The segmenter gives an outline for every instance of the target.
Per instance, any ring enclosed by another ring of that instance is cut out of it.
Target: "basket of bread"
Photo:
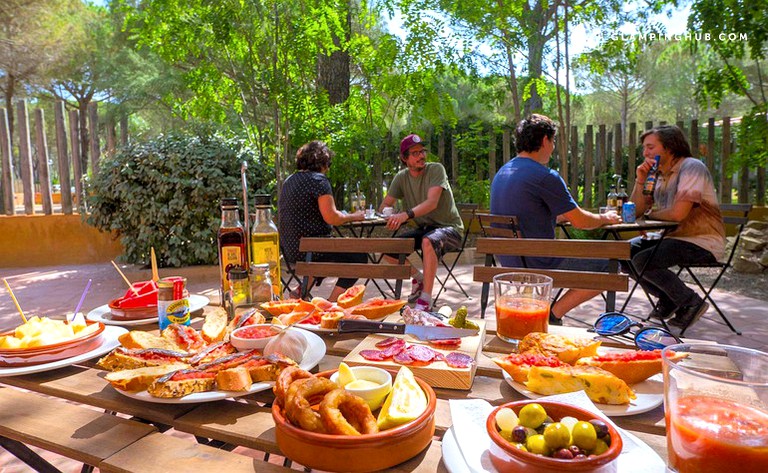
[[[87,321],[79,314],[71,320],[58,320],[45,317],[33,316],[26,320],[24,324],[17,326],[14,330],[0,334],[0,366],[7,367],[27,366],[51,362],[73,357],[97,348],[101,343],[101,335],[105,328],[104,323]]]
[[[583,390],[594,403],[616,405],[629,405],[637,396],[632,386],[642,382],[662,371],[661,350],[630,350],[602,353],[598,353],[601,341],[589,338],[577,338],[554,334],[535,332],[523,337],[518,346],[518,352],[492,359],[515,382],[525,386],[531,392],[541,395],[558,394]]]
[[[120,346],[99,360],[97,365],[110,372],[104,378],[123,395],[153,402],[195,402],[220,399],[268,389],[285,368],[297,366],[301,363],[314,364],[318,359],[307,360],[303,359],[309,342],[298,329],[286,330],[271,339],[263,349],[246,349],[240,352],[230,341],[231,333],[243,327],[264,324],[264,317],[255,311],[238,314],[229,322],[225,309],[209,309],[200,332],[189,326],[171,324],[159,334],[137,330],[128,332],[119,337]]]
[[[272,412],[276,427],[276,442],[285,456],[309,468],[335,472],[363,472],[383,470],[413,458],[431,444],[435,430],[435,418],[436,396],[431,387],[424,381],[415,377],[407,367],[402,367],[396,372],[368,366],[347,367],[343,362],[338,370],[328,371],[314,375],[296,368],[288,368],[282,372],[274,387],[275,395]]]

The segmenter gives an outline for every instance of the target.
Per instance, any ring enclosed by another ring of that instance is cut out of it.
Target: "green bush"
[[[117,232],[125,249],[123,260],[130,263],[148,264],[151,246],[155,248],[159,266],[179,267],[189,265],[214,264],[218,261],[216,236],[220,221],[220,200],[224,197],[242,198],[241,175],[241,161],[248,161],[248,183],[251,197],[258,192],[272,193],[274,168],[263,163],[252,149],[239,139],[225,138],[217,134],[198,136],[171,134],[160,136],[150,141],[132,144],[100,162],[99,175],[89,183],[89,223],[102,230]]]

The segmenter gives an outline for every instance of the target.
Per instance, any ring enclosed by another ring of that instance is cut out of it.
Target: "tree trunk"
[[[543,108],[543,101],[537,90],[536,81],[541,78],[543,53],[545,41],[542,37],[538,36],[528,37],[528,76],[530,91],[530,96],[526,101],[524,105],[524,115],[527,116],[535,112],[541,112]]]
[[[14,123],[13,102],[13,98],[15,91],[15,76],[11,74],[6,75],[5,98],[5,107],[7,111],[7,121],[9,132],[9,140],[10,148],[13,149]]]
[[[350,91],[350,59],[349,54],[346,50],[346,44],[348,43],[351,29],[351,13],[348,2],[344,6],[346,9],[346,19],[344,45],[338,36],[333,35],[333,43],[336,48],[341,48],[334,51],[329,55],[320,55],[318,58],[318,64],[317,69],[319,86],[328,92],[330,106],[343,103],[348,99]]]

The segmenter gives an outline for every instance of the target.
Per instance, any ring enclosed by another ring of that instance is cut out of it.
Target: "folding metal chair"
[[[728,268],[730,268],[733,259],[736,253],[742,232],[748,220],[748,215],[752,208],[752,204],[721,204],[720,209],[723,219],[724,225],[737,225],[737,230],[736,237],[727,258],[726,262],[704,263],[698,263],[683,265],[679,266],[678,277],[684,269],[691,277],[695,283],[704,294],[704,300],[709,302],[720,316],[725,324],[736,334],[741,335],[740,331],[736,329],[730,321],[712,298],[711,293],[714,289]],[[704,285],[700,279],[696,276],[693,270],[697,268],[720,268],[720,271],[708,289]],[[683,336],[688,327],[684,327],[679,335]]]
[[[446,285],[451,277],[458,286],[459,290],[463,293],[466,298],[471,298],[458,280],[453,272],[458,262],[464,251],[467,240],[470,233],[470,230],[475,218],[475,213],[479,206],[478,204],[464,203],[456,203],[457,207],[464,223],[464,233],[460,248],[456,249],[447,250],[440,260],[443,266],[447,271],[447,275],[442,280],[437,273],[435,277],[440,287],[432,302],[435,306],[440,296],[446,289]],[[445,257],[449,254],[454,254],[455,258],[450,265],[445,261]]]

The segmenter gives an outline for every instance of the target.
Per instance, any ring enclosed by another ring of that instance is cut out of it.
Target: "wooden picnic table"
[[[15,454],[25,454],[25,444],[36,446],[99,468],[103,471],[148,473],[164,471],[203,471],[209,467],[238,471],[289,471],[283,465],[262,461],[263,456],[281,455],[276,440],[270,405],[274,398],[270,390],[232,399],[196,404],[160,404],[131,399],[117,392],[103,379],[106,372],[95,367],[95,360],[82,364],[40,373],[0,378],[0,443]],[[483,352],[477,361],[476,376],[471,390],[434,389],[438,397],[435,436],[430,446],[414,458],[391,469],[397,471],[448,472],[442,460],[441,439],[452,424],[448,400],[453,399],[484,399],[494,405],[525,398],[502,380],[502,372],[490,359],[496,355],[509,353],[510,345],[495,337],[495,321],[489,320]],[[642,414],[611,419],[617,424],[640,438],[666,461],[665,425],[663,406]],[[317,370],[335,369],[343,359],[362,339],[363,335],[347,334],[343,336],[324,336],[327,352]],[[550,327],[551,332],[574,336],[594,336],[584,329],[575,327]],[[168,428],[194,435],[198,442],[168,434]],[[256,451],[248,456],[229,451],[235,445]],[[603,345],[629,348],[624,343],[608,340]]]

